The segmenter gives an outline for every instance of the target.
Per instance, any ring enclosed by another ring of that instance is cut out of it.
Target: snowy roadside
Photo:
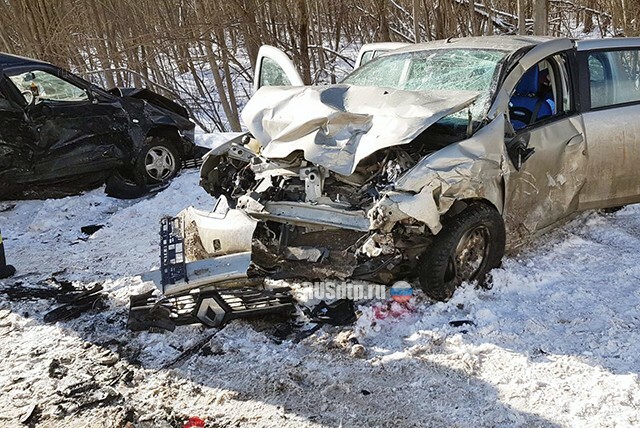
[[[30,421],[36,426],[124,426],[128,420],[141,427],[181,426],[190,415],[204,418],[209,426],[432,426],[573,426],[577,427],[636,426],[640,424],[639,340],[640,312],[640,206],[629,207],[612,215],[588,213],[504,262],[503,268],[494,271],[494,288],[488,292],[465,287],[449,302],[435,304],[420,296],[414,299],[415,310],[381,319],[383,301],[361,302],[362,315],[354,326],[343,329],[328,326],[299,343],[274,339],[274,324],[264,321],[234,322],[218,332],[197,326],[180,327],[171,333],[133,333],[126,329],[128,296],[146,289],[136,274],[158,267],[158,223],[161,216],[174,214],[190,204],[211,209],[211,198],[197,185],[198,173],[188,170],[159,194],[138,201],[119,201],[105,197],[101,189],[59,200],[19,201],[13,209],[0,213],[0,221],[9,261],[19,269],[17,278],[0,281],[0,289],[19,283],[30,287],[52,276],[85,285],[102,282],[109,293],[108,309],[83,315],[74,321],[45,325],[41,317],[56,304],[48,299],[17,301],[0,292],[0,426],[15,426],[34,403],[38,406]],[[198,354],[164,369],[185,349],[215,334]],[[105,225],[88,239],[80,232],[81,225]],[[476,325],[450,326],[451,320],[470,320]],[[352,353],[355,342],[365,346],[365,354]]]

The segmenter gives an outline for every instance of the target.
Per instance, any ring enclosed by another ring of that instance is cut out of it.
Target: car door
[[[99,171],[112,169],[123,164],[131,152],[132,146],[129,134],[129,119],[117,98],[102,94],[93,94],[88,83],[84,86],[80,80],[76,81],[61,70],[53,67],[49,68],[43,66],[37,69],[28,69],[8,70],[6,73],[20,92],[30,92],[35,99],[25,107],[26,116],[35,129],[34,155],[32,175],[29,181],[35,182],[56,180],[89,173],[99,175]]]
[[[265,45],[260,48],[256,62],[256,67],[253,84],[254,94],[261,86],[304,86],[303,81],[295,66],[288,56],[282,51],[272,46]]]
[[[508,171],[505,175],[505,217],[510,236],[514,241],[508,245],[514,245],[562,220],[577,210],[579,193],[585,183],[587,162],[584,124],[578,111],[575,87],[575,56],[572,42],[568,40],[559,40],[539,45],[524,56],[503,83],[503,89],[509,96],[509,117],[516,131],[507,133],[506,142],[510,160]],[[536,94],[519,94],[523,96],[540,97],[531,101],[531,109],[539,111],[535,117],[518,127],[513,105],[523,81],[535,67],[539,70],[533,87],[537,86]],[[549,87],[543,96],[539,90],[542,84],[540,70],[546,70]],[[547,110],[544,115],[540,114],[543,104]]]
[[[640,202],[640,115],[640,47],[637,42],[618,39],[606,42],[610,47],[602,48],[603,43],[587,43],[579,44],[579,59],[583,73],[582,85],[584,90],[583,106],[589,156],[587,181],[580,197],[580,209],[611,207]]]
[[[35,129],[25,112],[23,105],[20,101],[22,97],[6,76],[0,65],[0,193],[2,193],[2,187],[12,186],[33,171],[33,161],[35,148],[36,134]]]

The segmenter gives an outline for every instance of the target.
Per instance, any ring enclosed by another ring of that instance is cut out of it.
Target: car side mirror
[[[89,101],[93,104],[97,104],[98,103],[98,99],[96,95],[91,89],[92,88],[87,88],[89,89],[85,89],[85,92]]]
[[[509,157],[517,171],[520,171],[522,166],[534,153],[536,149],[528,147],[530,137],[529,133],[516,136],[507,141],[506,146]]]
[[[94,84],[92,84],[85,90],[89,99],[93,104],[97,104],[100,100],[100,88]]]

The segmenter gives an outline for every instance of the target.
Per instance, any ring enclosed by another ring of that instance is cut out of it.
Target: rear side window
[[[640,102],[640,50],[623,50],[625,51],[591,52],[588,57],[591,108],[598,108],[633,102]]]

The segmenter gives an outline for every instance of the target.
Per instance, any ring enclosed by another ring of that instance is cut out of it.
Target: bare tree
[[[238,113],[250,95],[256,56],[261,45],[270,44],[282,49],[293,59],[306,83],[336,82],[351,69],[355,50],[364,43],[378,41],[415,41],[488,34],[525,34],[532,29],[527,26],[533,21],[533,33],[542,35],[573,36],[580,30],[590,34],[640,36],[640,0],[286,0],[1,0],[0,5],[0,50],[43,59],[87,76],[107,87],[134,85],[147,86],[172,98],[180,98],[198,123],[207,129],[239,130],[241,125]]]

